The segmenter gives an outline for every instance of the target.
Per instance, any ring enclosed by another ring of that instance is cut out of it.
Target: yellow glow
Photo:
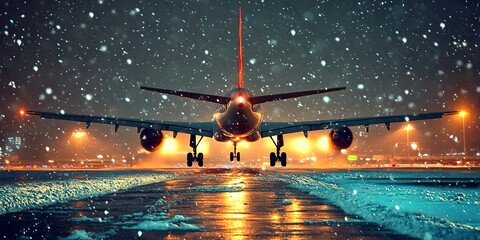
[[[249,201],[246,191],[241,191],[237,192],[227,192],[223,194],[223,201],[226,207],[224,210],[225,219],[231,219],[229,223],[229,232],[235,236],[242,236],[247,226],[246,223],[246,207],[245,203]],[[241,182],[245,189],[245,184],[244,177],[239,177],[241,178],[232,180],[227,183],[228,186],[238,186]]]
[[[330,149],[330,144],[329,137],[326,135],[322,135],[317,142],[317,146],[320,151],[323,152],[328,152]]]
[[[177,151],[178,145],[175,140],[176,139],[170,138],[165,138],[163,144],[162,148],[161,148],[163,153],[171,154],[175,154]]]
[[[280,223],[279,222],[280,217],[278,213],[275,213],[271,215],[271,218],[272,222],[276,223]]]
[[[311,145],[309,141],[309,140],[304,137],[298,137],[293,139],[292,146],[296,152],[303,154],[310,153],[311,151]]]
[[[459,114],[459,116],[463,118],[464,117],[469,114],[467,113],[469,112],[464,111],[460,111]]]
[[[72,136],[75,138],[80,139],[85,137],[87,133],[83,131],[78,130],[74,132],[73,131]]]
[[[23,116],[26,114],[25,110],[23,108],[19,110],[20,115]]]
[[[287,217],[288,221],[289,221],[292,223],[296,223],[301,222],[303,218],[303,214],[299,205],[297,201],[292,201],[292,204],[287,207],[291,209],[289,212],[291,214],[287,215]]]
[[[210,144],[208,140],[204,138],[198,146],[198,148],[197,149],[199,153],[201,153],[205,154],[209,153],[210,145]]]
[[[411,124],[407,124],[404,128],[405,130],[409,131],[414,129],[412,125]]]

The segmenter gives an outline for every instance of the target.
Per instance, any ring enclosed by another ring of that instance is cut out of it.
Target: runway
[[[276,239],[409,239],[412,237],[400,234],[355,215],[348,214],[325,199],[290,186],[286,182],[275,180],[276,172],[269,173],[254,169],[206,169],[204,170],[177,170],[175,179],[135,187],[109,194],[47,206],[42,208],[0,215],[1,236],[7,239],[31,238],[98,239]]]

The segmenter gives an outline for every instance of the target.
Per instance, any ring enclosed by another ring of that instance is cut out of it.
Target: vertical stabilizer
[[[238,25],[238,64],[237,83],[237,88],[239,89],[243,88],[243,60],[242,41],[242,11],[241,6],[239,6]]]

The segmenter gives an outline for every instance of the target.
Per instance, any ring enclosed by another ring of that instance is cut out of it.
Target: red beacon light
[[[240,95],[238,97],[237,95],[236,104],[238,107],[243,107],[245,103],[245,99],[244,96]]]
[[[238,103],[243,104],[244,102],[244,97],[243,96],[239,96],[237,99]]]

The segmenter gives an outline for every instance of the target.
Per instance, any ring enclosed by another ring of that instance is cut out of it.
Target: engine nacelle
[[[337,150],[346,149],[351,146],[353,139],[353,135],[351,130],[347,127],[339,127],[341,128],[333,129],[330,133],[330,141],[333,148]]]
[[[140,134],[140,140],[142,147],[148,151],[152,152],[156,150],[163,140],[164,136],[160,130],[151,129],[145,128]]]

